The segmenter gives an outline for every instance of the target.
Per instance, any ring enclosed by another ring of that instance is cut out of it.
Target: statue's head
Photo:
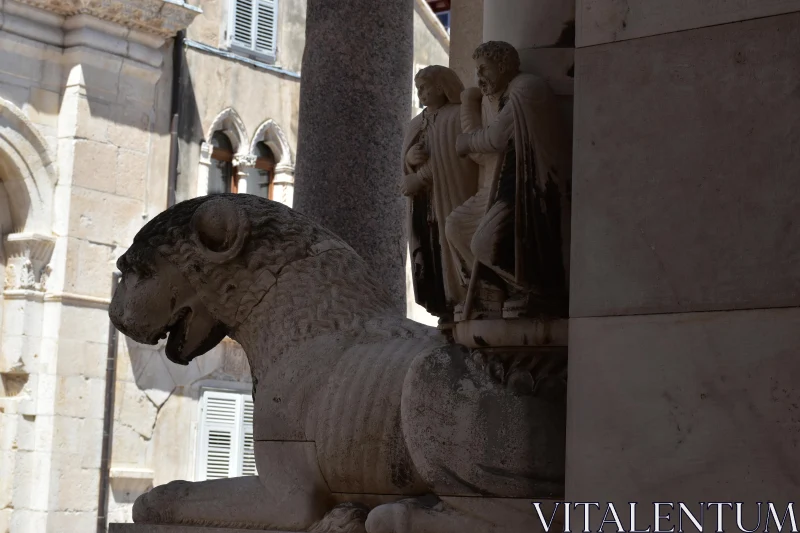
[[[473,57],[476,67],[476,73],[478,80],[478,85],[484,95],[495,95],[504,91],[513,78],[519,74],[520,64],[519,54],[515,48],[508,43],[500,41],[489,41],[482,44],[475,50]]]
[[[109,308],[110,320],[121,332],[140,343],[153,344],[167,336],[166,355],[173,362],[184,365],[212,348],[246,321],[254,308],[274,285],[284,265],[315,255],[317,248],[350,248],[338,238],[298,213],[281,204],[250,195],[228,194],[202,197],[179,203],[158,215],[140,230],[127,252],[116,262],[122,276]]]
[[[421,106],[426,106],[440,107],[447,103],[460,103],[460,95],[464,88],[463,84],[457,74],[450,68],[438,65],[431,65],[420,70],[416,75],[414,80]]]

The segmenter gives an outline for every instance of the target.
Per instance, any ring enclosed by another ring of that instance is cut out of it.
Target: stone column
[[[399,192],[403,132],[410,113],[413,44],[412,39],[413,3],[407,0],[343,0],[335,2],[308,0],[306,25],[306,46],[302,67],[296,176],[295,207],[344,238],[372,267],[394,296],[399,313],[405,313],[405,256],[404,201]]]
[[[213,148],[210,143],[204,142],[201,145],[198,171],[197,176],[197,187],[195,196],[203,196],[208,194],[208,181],[212,164],[211,155]]]
[[[294,166],[282,164],[279,163],[274,169],[273,182],[273,200],[277,201],[286,205],[292,208],[294,193]]]

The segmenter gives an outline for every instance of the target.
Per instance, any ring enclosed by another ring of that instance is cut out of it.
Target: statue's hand
[[[461,103],[480,103],[484,94],[481,91],[478,87],[470,87],[461,92]]]
[[[415,144],[407,153],[406,157],[406,161],[410,166],[415,167],[419,166],[423,164],[427,161],[429,157],[429,153],[423,146],[419,144]]]
[[[401,184],[401,191],[404,196],[412,196],[420,192],[425,188],[425,184],[420,175],[416,173],[412,174],[409,174],[404,177]]]
[[[461,157],[467,156],[470,152],[469,142],[470,138],[470,134],[459,134],[456,139],[456,151]]]

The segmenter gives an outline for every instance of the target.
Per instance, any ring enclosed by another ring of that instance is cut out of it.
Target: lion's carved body
[[[180,510],[158,511],[168,496],[167,488],[157,489],[137,502],[138,516],[187,523],[227,523],[208,519],[214,508],[206,499],[223,498],[231,506],[246,506],[231,523],[286,529],[308,527],[337,493],[358,501],[358,495],[416,496],[428,493],[463,496],[542,497],[559,491],[563,465],[563,407],[532,397],[520,397],[492,381],[473,361],[468,350],[449,343],[436,330],[393,315],[389,296],[361,258],[339,239],[302,216],[274,203],[241,195],[216,200],[237,208],[251,234],[238,257],[211,265],[192,245],[203,240],[192,237],[191,211],[198,210],[206,199],[185,202],[161,214],[137,236],[137,242],[154,248],[175,265],[248,354],[255,386],[254,434],[262,494],[232,500],[220,482],[194,483],[197,504],[183,503]],[[370,533],[395,531],[384,524],[390,519],[375,510],[366,524]],[[263,510],[251,510],[257,498],[266,498]],[[269,509],[267,499],[283,501],[281,509]],[[244,277],[235,273],[244,267],[249,271]],[[227,283],[245,277],[250,283]],[[177,226],[169,225],[170,210]]]

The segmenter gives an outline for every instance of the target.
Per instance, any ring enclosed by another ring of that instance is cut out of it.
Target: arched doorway
[[[44,140],[36,128],[14,104],[0,97],[0,274],[0,363],[0,371],[4,382],[15,381],[14,376],[31,371],[29,361],[33,351],[38,351],[35,340],[41,333],[41,326],[34,321],[4,320],[7,308],[12,304],[17,312],[24,312],[28,316],[41,316],[41,309],[33,309],[43,304],[43,296],[50,271],[49,263],[55,242],[52,230],[53,197],[56,181],[55,165]],[[4,386],[1,395],[16,392]],[[14,344],[14,340],[24,336],[27,342]]]

